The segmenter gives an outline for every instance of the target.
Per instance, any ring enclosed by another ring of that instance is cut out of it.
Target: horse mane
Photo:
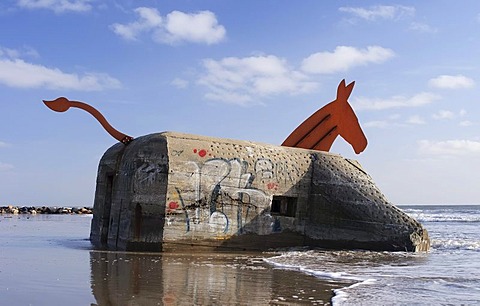
[[[315,112],[298,126],[283,142],[282,146],[294,147],[324,151],[329,151],[335,139],[340,133],[341,127],[352,129],[357,128],[361,130],[357,120],[347,120],[342,114],[348,106],[356,117],[347,100],[353,89],[355,82],[345,85],[344,78],[340,83],[337,90],[337,98]],[[365,148],[354,148],[357,154],[361,152]],[[353,141],[348,142],[353,146]],[[361,133],[364,138],[363,132]],[[365,145],[366,147],[366,138]]]

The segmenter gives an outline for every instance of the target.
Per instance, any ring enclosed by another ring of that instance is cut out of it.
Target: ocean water
[[[0,215],[0,305],[266,305],[480,305],[480,205],[462,206],[411,206],[400,206],[400,208],[420,221],[429,231],[433,248],[427,253],[310,250],[301,249],[249,254],[178,254],[107,252],[93,250],[88,240],[91,216],[63,215]]]
[[[335,294],[332,300],[332,305],[480,305],[480,205],[407,205],[398,207],[421,222],[428,231],[431,239],[431,250],[427,253],[404,253],[357,251],[339,251],[307,250],[287,251],[277,256],[263,259],[268,263],[281,268],[294,270],[332,281],[352,281],[348,286],[334,290]]]

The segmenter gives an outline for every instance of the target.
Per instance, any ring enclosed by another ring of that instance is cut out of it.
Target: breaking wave
[[[416,219],[420,222],[480,222],[480,206],[473,205],[471,206],[459,206],[464,209],[459,209],[459,207],[450,206],[442,207],[437,206],[431,209],[423,209],[409,208],[403,209],[405,213]]]

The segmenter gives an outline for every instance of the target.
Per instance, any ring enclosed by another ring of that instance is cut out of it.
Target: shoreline
[[[84,304],[112,305],[123,304],[154,305],[158,303],[165,305],[226,305],[230,304],[277,305],[331,305],[336,289],[347,287],[351,282],[323,279],[301,271],[278,267],[263,260],[277,254],[277,252],[266,253],[262,252],[202,253],[185,252],[169,253],[119,252],[97,250],[86,240],[91,218],[78,218],[82,215],[65,214],[47,215],[33,217],[29,214],[1,215],[0,229],[4,234],[0,239],[3,260],[9,264],[1,267],[0,292],[4,301],[16,304],[33,304],[40,293],[45,302],[66,304],[73,299]],[[59,297],[59,290],[71,293]],[[46,258],[40,262],[35,258]],[[25,295],[25,290],[33,294]]]
[[[0,214],[11,214],[15,215],[22,214],[33,214],[31,215],[40,214],[93,214],[93,207],[67,207],[45,206],[17,206],[9,205],[7,206],[0,206]]]

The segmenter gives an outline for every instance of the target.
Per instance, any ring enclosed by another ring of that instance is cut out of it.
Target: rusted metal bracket
[[[97,110],[93,107],[85,103],[77,101],[71,101],[64,97],[60,97],[56,99],[51,101],[42,100],[46,106],[52,110],[58,112],[63,112],[67,111],[70,107],[74,107],[79,108],[86,111],[96,118],[99,122],[110,135],[117,140],[126,145],[133,140],[133,137],[127,135],[120,132],[111,126],[102,114]]]

